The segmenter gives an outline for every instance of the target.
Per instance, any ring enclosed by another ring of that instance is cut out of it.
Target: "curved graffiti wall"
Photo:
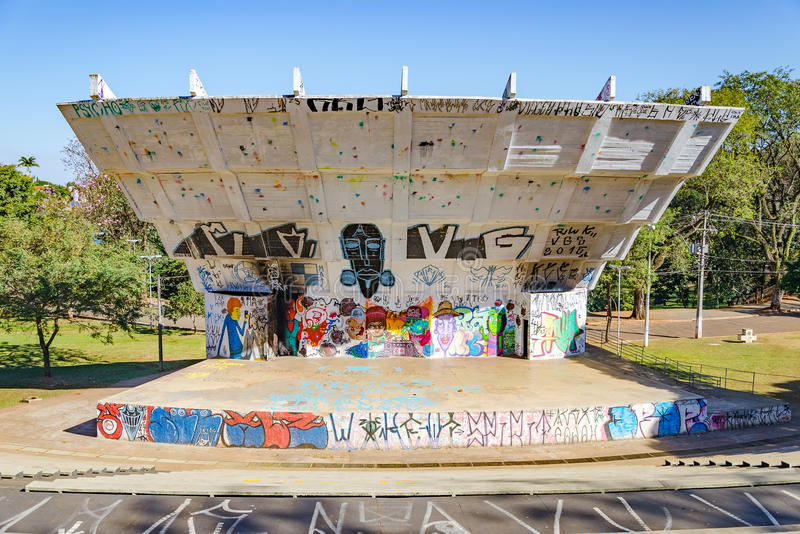
[[[711,412],[705,398],[672,401],[640,403],[631,405],[535,410],[460,412],[351,412],[321,414],[259,411],[212,410],[102,403],[97,405],[97,421],[98,437],[113,439],[219,447],[401,450],[424,448],[473,447],[505,447],[660,437],[788,422],[792,418],[789,404],[723,412]]]

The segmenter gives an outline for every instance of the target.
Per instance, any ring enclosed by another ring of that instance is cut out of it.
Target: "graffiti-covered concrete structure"
[[[503,98],[370,95],[354,96],[307,96],[297,73],[293,96],[208,97],[194,76],[192,97],[115,98],[99,76],[92,79],[95,100],[58,104],[61,111],[100,170],[119,176],[122,189],[139,217],[155,224],[170,255],[185,260],[196,289],[207,293],[208,356],[260,357],[273,351],[302,355],[411,356],[427,358],[516,354],[543,359],[582,352],[586,289],[591,289],[607,261],[624,258],[640,228],[658,219],[685,178],[702,172],[742,113],[742,109],[597,100],[577,101],[518,99],[511,79]]]

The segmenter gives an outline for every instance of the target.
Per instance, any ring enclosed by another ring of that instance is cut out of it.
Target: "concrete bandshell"
[[[277,260],[284,271],[297,263],[326,272],[321,292],[337,293],[339,281],[351,282],[354,258],[345,251],[343,233],[349,224],[360,223],[363,236],[380,244],[381,270],[393,274],[393,284],[379,284],[375,291],[387,300],[411,293],[441,296],[445,288],[425,284],[427,265],[440,272],[452,290],[477,272],[514,272],[511,287],[493,288],[505,294],[521,291],[560,291],[593,286],[606,261],[624,258],[641,226],[657,221],[684,180],[702,172],[744,110],[711,106],[686,106],[654,103],[376,95],[322,96],[274,96],[122,98],[62,103],[58,107],[101,172],[115,174],[138,216],[155,224],[171,256],[186,259],[197,290],[221,290],[203,284],[195,264],[213,263],[217,271],[242,259],[262,265]]]

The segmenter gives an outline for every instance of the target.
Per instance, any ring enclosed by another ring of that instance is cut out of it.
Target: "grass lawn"
[[[81,331],[78,326],[65,323],[51,346],[52,378],[43,377],[42,356],[33,325],[17,323],[10,332],[0,330],[0,408],[14,405],[26,396],[50,397],[78,389],[104,387],[120,381],[158,373],[158,342],[155,330],[141,326],[136,326],[132,337],[122,332],[115,333],[112,345],[91,337],[87,330]],[[163,341],[164,363],[165,370],[174,370],[197,362],[205,358],[204,333],[193,334],[189,331],[174,329],[164,329]]]
[[[718,375],[725,373],[721,369],[709,368],[710,366],[756,372],[755,388],[756,392],[787,400],[800,407],[800,332],[758,334],[758,340],[751,344],[740,343],[729,337],[694,339],[651,339],[647,352],[657,356],[665,356],[674,360],[697,365],[694,370],[699,370],[699,364],[705,365],[704,373]],[[751,376],[729,371],[729,378],[743,381],[733,389],[750,390],[749,386],[745,383],[751,381]]]

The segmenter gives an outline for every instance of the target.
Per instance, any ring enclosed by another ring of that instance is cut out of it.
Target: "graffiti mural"
[[[418,301],[408,298],[406,307],[382,306],[368,298],[362,306],[349,297],[341,300],[330,297],[301,296],[289,301],[285,308],[285,323],[282,334],[287,353],[315,357],[352,356],[359,358],[374,358],[394,356],[431,358],[496,356],[504,354],[521,354],[524,343],[520,338],[522,322],[515,303],[496,301],[494,306],[454,305],[445,299],[435,306],[432,296]]]
[[[395,281],[394,276],[391,271],[383,269],[385,254],[385,239],[376,225],[367,223],[347,224],[341,231],[340,240],[343,257],[350,262],[350,269],[343,270],[340,277],[340,282],[346,286],[358,285],[364,298],[371,298],[381,285],[388,287],[393,286]]]
[[[274,288],[274,284],[269,275],[269,267],[266,263],[249,260],[231,259],[199,260],[186,259],[187,268],[195,279],[199,281],[204,291],[258,293],[270,293]]]
[[[254,411],[243,414],[233,411],[225,410],[222,440],[225,446],[232,447],[279,448],[283,449],[303,447],[321,449],[327,446],[328,433],[320,416],[308,413],[268,412],[260,412]]]
[[[711,413],[706,399],[699,398],[616,406],[601,406],[501,411],[444,412],[426,411],[424,404],[415,404],[405,388],[397,385],[394,394],[408,397],[412,402],[399,405],[376,406],[373,411],[318,414],[312,413],[188,409],[103,403],[97,405],[98,436],[109,439],[221,447],[407,450],[422,448],[516,447],[566,443],[652,438],[788,422],[792,418],[789,404]],[[332,398],[343,394],[341,387],[331,383],[327,390]]]
[[[579,289],[568,292],[556,293],[535,293],[530,295],[531,301],[530,309],[535,311],[530,319],[529,336],[529,358],[558,358],[585,352],[586,289]]]
[[[206,321],[206,354],[208,358],[221,357],[235,359],[264,359],[271,355],[270,339],[271,321],[269,316],[270,296],[244,296],[219,293],[205,293]]]
[[[258,258],[280,257],[285,258],[310,258],[315,256],[317,241],[308,238],[308,229],[304,228],[298,229],[295,223],[288,223],[266,229],[257,234],[249,235],[241,231],[229,231],[222,222],[210,222],[196,225],[195,230],[181,241],[172,253],[176,257],[203,258],[207,256],[252,256]]]
[[[501,228],[481,233],[477,238],[455,238],[459,228],[457,224],[445,224],[433,230],[426,223],[408,227],[407,234],[407,258],[411,259],[478,258],[514,260],[520,259],[529,247],[535,236],[528,234],[528,226],[514,226]]]
[[[433,314],[434,357],[442,357],[463,356],[467,357],[492,356],[516,353],[516,314],[512,312],[516,307],[512,301],[503,306],[499,301],[492,307],[453,306],[451,301],[440,301],[437,309]],[[506,340],[511,340],[508,347],[503,346]]]
[[[545,261],[526,265],[525,270],[528,274],[523,284],[522,290],[526,292],[551,291],[569,291],[575,288],[582,280],[581,270],[579,266],[569,261]]]

